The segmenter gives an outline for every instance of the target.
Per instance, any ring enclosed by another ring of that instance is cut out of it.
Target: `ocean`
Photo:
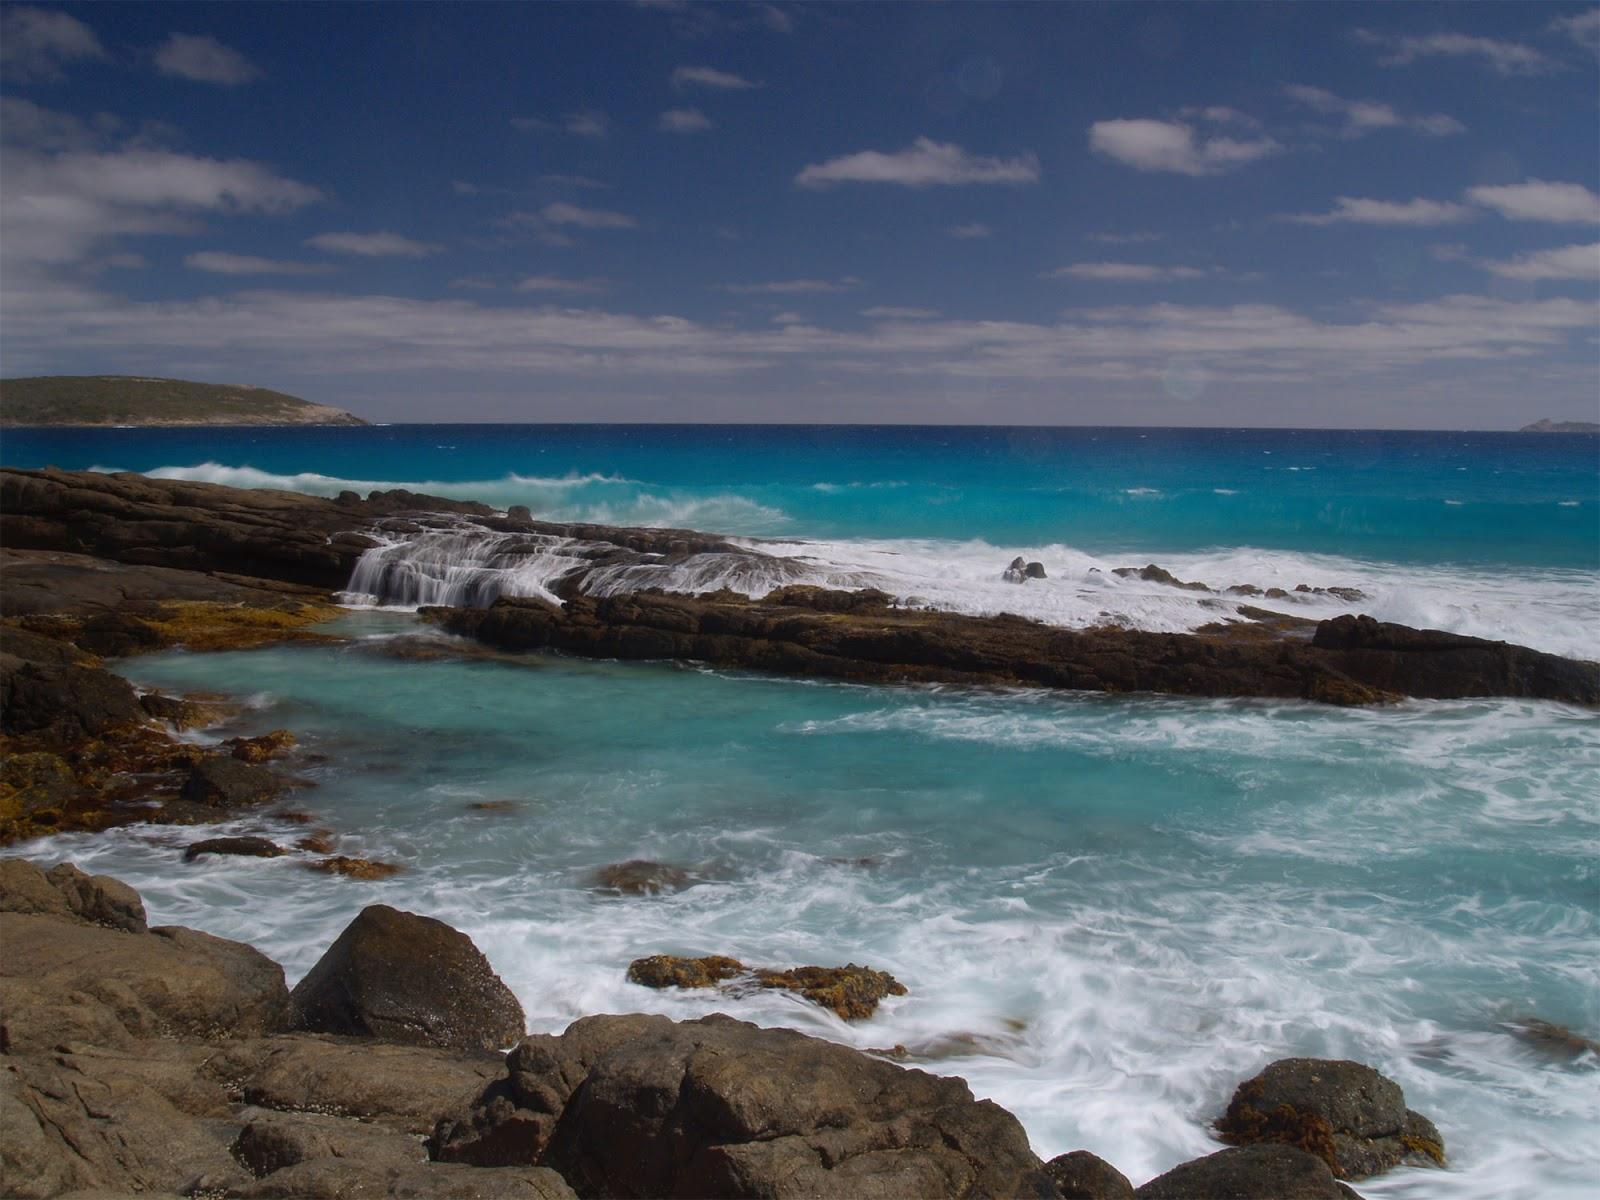
[[[556,1031],[586,1012],[729,1013],[867,1048],[904,1045],[924,1069],[956,1074],[1018,1115],[1042,1157],[1088,1148],[1139,1181],[1217,1147],[1207,1130],[1241,1079],[1290,1054],[1355,1058],[1386,1072],[1443,1131],[1453,1163],[1447,1173],[1402,1169],[1359,1185],[1368,1197],[1589,1196],[1600,1173],[1600,1062],[1556,1057],[1515,1035],[1526,1018],[1600,1034],[1600,713],[1529,701],[1411,702],[1381,709],[943,687],[869,687],[650,663],[401,659],[391,651],[419,625],[392,595],[352,592],[344,646],[138,657],[119,667],[140,686],[244,694],[250,708],[226,734],[289,727],[319,756],[299,802],[340,835],[342,851],[406,864],[406,874],[375,884],[317,876],[288,860],[179,860],[180,847],[215,830],[144,827],[55,838],[27,852],[125,878],[143,892],[154,922],[183,923],[259,945],[297,980],[361,906],[379,901],[440,917],[470,934],[523,1002],[533,1030]],[[324,429],[6,430],[0,453],[6,465],[141,470],[158,476],[320,492],[397,487],[532,509],[550,519],[690,527],[755,539],[814,583],[880,587],[906,600],[977,613],[1014,611],[1063,625],[1188,629],[1228,616],[1215,597],[1111,572],[1155,562],[1180,579],[1285,590],[1270,606],[1317,618],[1351,611],[1600,659],[1600,440],[1588,435],[1257,430],[436,425]],[[869,1021],[850,1025],[776,992],[740,999],[647,990],[624,981],[627,962],[648,953],[730,954],[757,965],[869,963],[910,988]],[[470,528],[449,546],[401,540],[374,553],[411,564],[427,599],[540,593],[560,562],[473,558]],[[637,857],[685,866],[705,881],[670,897],[608,898],[587,886],[595,867]],[[708,572],[655,582],[758,592],[774,581]],[[1047,578],[1011,585],[1000,573],[1014,556],[1043,562]]]

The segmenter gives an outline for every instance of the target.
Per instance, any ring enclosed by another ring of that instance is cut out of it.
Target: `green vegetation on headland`
[[[1547,417],[1524,426],[1518,432],[1526,433],[1600,433],[1600,423],[1577,421],[1555,421]]]
[[[0,426],[94,426],[327,425],[362,425],[367,423],[346,412],[259,387],[128,376],[49,376],[0,380]]]

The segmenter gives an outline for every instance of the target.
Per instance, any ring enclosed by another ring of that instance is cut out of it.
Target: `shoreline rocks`
[[[675,987],[689,989],[717,988],[733,996],[751,988],[790,991],[848,1021],[869,1019],[885,997],[907,995],[906,987],[886,972],[850,963],[843,967],[805,966],[787,969],[750,968],[738,960],[723,955],[692,958],[658,955],[634,960],[627,969],[627,981],[651,988]]]

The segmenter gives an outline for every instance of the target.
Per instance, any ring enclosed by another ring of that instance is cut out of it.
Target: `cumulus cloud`
[[[978,222],[948,227],[945,232],[948,236],[961,240],[987,239],[991,237],[993,232],[988,225]]]
[[[689,134],[707,131],[714,127],[712,123],[698,108],[677,108],[664,111],[659,118],[659,129],[668,132],[682,134]]]
[[[621,212],[586,208],[571,204],[558,202],[547,205],[537,215],[551,225],[566,225],[589,230],[614,229],[631,229],[637,227],[636,219]]]
[[[415,240],[391,232],[382,231],[370,233],[333,232],[316,235],[306,240],[305,244],[325,252],[363,257],[424,257],[442,250],[441,246]]]
[[[1339,135],[1353,140],[1376,130],[1403,128],[1429,136],[1446,136],[1465,132],[1466,126],[1454,118],[1444,114],[1403,116],[1388,104],[1376,101],[1344,99],[1325,89],[1303,85],[1287,85],[1284,90],[1291,99],[1321,114],[1341,118],[1343,122]]]
[[[1540,74],[1556,68],[1556,63],[1538,50],[1520,43],[1486,37],[1447,32],[1416,36],[1400,35],[1359,28],[1353,35],[1358,41],[1383,49],[1379,61],[1384,66],[1396,67],[1409,65],[1421,59],[1438,57],[1476,60],[1497,74],[1504,76]]]
[[[1068,265],[1045,273],[1040,278],[1068,278],[1107,282],[1144,283],[1157,282],[1186,281],[1205,277],[1206,271],[1188,266],[1165,266],[1119,262],[1086,262]]]
[[[1334,209],[1328,213],[1286,215],[1278,219],[1305,225],[1322,226],[1347,223],[1387,226],[1433,226],[1457,223],[1472,219],[1474,214],[1471,208],[1455,203],[1418,198],[1402,202],[1340,196],[1336,198]]]
[[[20,84],[58,81],[64,77],[63,65],[75,61],[105,59],[107,55],[98,38],[89,27],[64,12],[28,7],[11,6],[0,11],[0,62],[10,82]]]
[[[594,294],[606,291],[607,287],[604,282],[597,280],[574,279],[550,275],[534,275],[523,278],[515,286],[516,291],[526,293],[551,292]]]
[[[797,279],[741,284],[719,284],[719,290],[735,294],[752,295],[820,294],[850,291],[862,282],[856,277],[844,277],[838,280]]]
[[[1554,18],[1547,27],[1550,31],[1567,35],[1579,45],[1591,51],[1600,50],[1600,6],[1584,13],[1571,16]]]
[[[672,86],[679,89],[701,87],[719,90],[749,90],[761,85],[740,75],[708,67],[679,66],[671,74],[670,81]]]
[[[819,189],[846,182],[895,184],[917,188],[940,185],[997,184],[1022,184],[1038,182],[1039,168],[1037,157],[1030,153],[1012,158],[974,156],[955,143],[939,143],[921,136],[909,148],[895,152],[865,151],[806,166],[794,179],[800,187]]]
[[[190,253],[183,260],[185,266],[191,269],[216,274],[241,276],[252,275],[294,275],[299,276],[325,274],[334,270],[330,266],[213,251]]]
[[[1563,280],[1591,281],[1600,280],[1600,242],[1587,244],[1577,244],[1531,252],[1509,260],[1483,262],[1482,266],[1497,276],[1524,281]]]
[[[942,314],[937,310],[915,307],[893,306],[875,306],[861,310],[861,315],[876,319],[891,320],[929,320],[938,318]]]
[[[231,86],[247,83],[261,76],[263,72],[241,54],[209,36],[174,33],[155,51],[155,65],[162,73],[196,81]]]
[[[1144,119],[1113,119],[1094,123],[1090,129],[1090,145],[1092,150],[1138,170],[1156,172],[1171,172],[1195,176],[1214,175],[1279,152],[1283,147],[1269,136],[1243,140],[1230,137],[1199,137],[1192,126],[1184,123]]]
[[[602,140],[610,136],[611,120],[604,112],[597,110],[581,110],[565,114],[558,122],[536,117],[514,117],[510,122],[513,128],[521,132],[560,132],[593,140]]]
[[[1579,183],[1551,182],[1536,179],[1513,185],[1479,186],[1468,189],[1466,196],[1471,202],[1491,209],[1512,220],[1578,224],[1600,222],[1600,196]]]
[[[190,233],[197,231],[197,218],[208,215],[283,214],[321,200],[319,189],[279,175],[267,165],[244,159],[212,159],[129,143],[117,146],[108,130],[20,101],[9,101],[5,108],[4,148],[0,153],[0,219],[6,263],[64,264],[84,261],[101,243],[126,235]]]

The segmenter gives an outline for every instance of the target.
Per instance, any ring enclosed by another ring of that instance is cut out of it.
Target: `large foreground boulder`
[[[0,859],[0,911],[36,915],[54,916],[86,924],[99,925],[135,933],[147,932],[146,915],[140,896],[133,888],[109,876],[91,876],[69,863],[61,863],[46,871],[25,858]]]
[[[1338,1183],[1328,1165],[1316,1156],[1286,1145],[1264,1145],[1233,1148],[1181,1164],[1136,1190],[1136,1200],[1346,1200],[1355,1195]]]
[[[1445,1159],[1442,1136],[1430,1120],[1406,1108],[1401,1087],[1369,1066],[1351,1061],[1293,1058],[1275,1062],[1239,1086],[1217,1128],[1223,1139],[1237,1145],[1288,1144],[1317,1156],[1340,1178],[1363,1179],[1399,1165],[1442,1166]]]
[[[1053,1196],[1055,1191],[1015,1117],[991,1102],[974,1100],[964,1081],[896,1067],[847,1048],[785,1030],[764,1030],[719,1014],[680,1024],[660,1016],[631,1015],[582,1018],[560,1036],[529,1036],[507,1058],[508,1075],[486,1090],[467,1114],[440,1124],[430,1147],[436,1159],[488,1166],[538,1164],[556,1168],[580,1195],[623,1197],[679,1196],[792,1198],[826,1196],[918,1197]]]
[[[292,993],[293,1027],[310,1031],[368,1036],[401,1043],[465,1049],[497,1050],[521,1038],[527,1026],[520,1004],[467,936],[439,921],[375,904],[360,912]]]

